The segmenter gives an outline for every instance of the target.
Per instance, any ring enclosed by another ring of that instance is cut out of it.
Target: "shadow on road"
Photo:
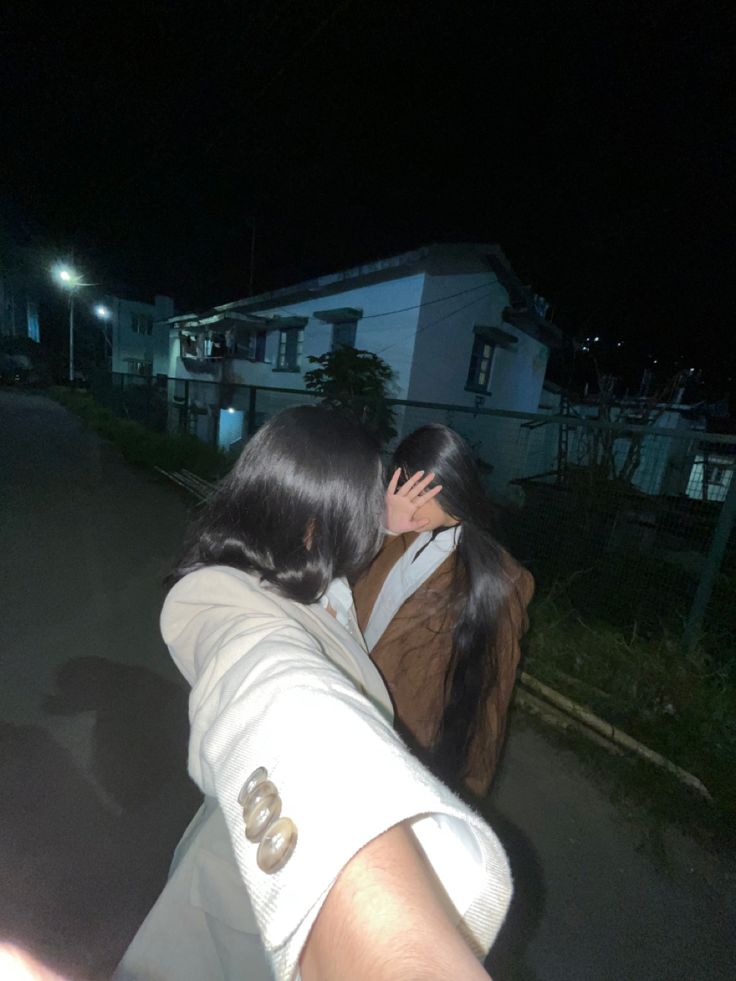
[[[528,837],[510,820],[486,802],[482,809],[483,816],[495,831],[507,852],[514,881],[514,894],[508,915],[485,964],[492,977],[504,981],[543,981],[527,962],[525,949],[535,935],[544,915],[546,889],[541,862]]]
[[[71,659],[58,671],[55,692],[44,699],[43,708],[50,715],[72,715],[95,710],[92,766],[94,777],[107,794],[125,810],[133,809],[152,799],[177,771],[181,774],[185,769],[189,729],[187,709],[187,690],[168,681],[150,669],[111,662],[97,655]]]
[[[174,846],[201,798],[186,774],[187,691],[144,668],[121,665],[94,656],[71,659],[59,672],[56,692],[45,699],[45,711],[55,716],[93,715],[91,762],[86,768],[43,727],[0,724],[0,824],[4,830],[0,846],[0,935],[15,941],[71,978],[107,978],[163,885]],[[79,730],[89,744],[89,727]]]

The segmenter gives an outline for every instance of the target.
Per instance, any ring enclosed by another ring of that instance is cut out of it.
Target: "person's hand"
[[[401,471],[398,467],[392,477],[385,496],[385,528],[392,534],[398,534],[421,531],[428,523],[428,519],[417,519],[415,515],[418,509],[441,492],[443,486],[439,485],[430,490],[426,490],[435,478],[434,472],[424,476],[424,471],[419,471],[414,474],[397,490]]]

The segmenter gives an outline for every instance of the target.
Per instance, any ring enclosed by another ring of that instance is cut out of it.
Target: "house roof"
[[[557,327],[540,315],[535,304],[535,298],[530,289],[521,283],[499,245],[492,243],[436,243],[424,245],[414,250],[363,264],[253,296],[218,305],[199,317],[194,325],[204,326],[234,315],[256,319],[258,312],[306,301],[320,301],[360,287],[420,274],[443,275],[478,273],[494,274],[509,295],[509,306],[504,313],[504,320],[551,347],[561,346],[563,336]],[[325,320],[332,311],[321,301],[316,316]],[[277,326],[277,320],[268,318],[268,326]],[[336,307],[336,313],[343,313],[348,307]]]
[[[498,244],[452,243],[424,245],[415,250],[376,260],[333,273],[324,275],[251,297],[241,299],[217,306],[216,310],[247,308],[252,310],[274,306],[275,301],[294,303],[307,299],[316,299],[322,296],[330,296],[362,286],[426,272],[437,275],[464,272],[487,272],[489,268],[485,256],[490,254],[509,265]]]

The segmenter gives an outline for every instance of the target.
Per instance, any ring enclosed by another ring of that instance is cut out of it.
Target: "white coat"
[[[355,620],[346,630],[318,605],[307,606],[285,599],[254,577],[227,566],[204,568],[185,577],[169,592],[161,616],[162,634],[178,667],[191,685],[189,771],[206,799],[178,846],[167,885],[133,941],[115,975],[119,981],[264,981],[269,978],[288,981],[297,977],[299,956],[311,927],[338,873],[361,847],[400,821],[408,821],[458,912],[462,930],[480,957],[488,950],[503,921],[511,896],[510,876],[504,850],[488,826],[416,761],[393,731],[389,696],[367,652]],[[246,839],[238,795],[247,776],[263,765],[282,798],[283,814],[294,820],[299,836],[292,856],[280,871],[267,875],[256,863],[257,846]]]

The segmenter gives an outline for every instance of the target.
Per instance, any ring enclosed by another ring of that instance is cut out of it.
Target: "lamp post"
[[[54,277],[61,286],[69,290],[69,381],[73,386],[74,380],[74,324],[75,302],[75,292],[79,287],[97,285],[83,282],[80,274],[67,265],[59,264],[52,271]]]
[[[94,308],[94,313],[96,317],[102,321],[104,326],[105,349],[106,359],[110,357],[110,364],[112,367],[112,344],[111,331],[112,311],[102,303],[97,303]]]

